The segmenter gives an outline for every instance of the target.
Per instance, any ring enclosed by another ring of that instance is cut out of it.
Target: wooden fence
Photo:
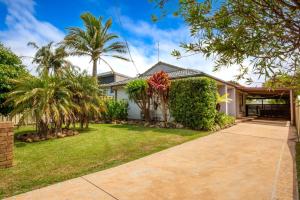
[[[21,119],[21,115],[19,114],[11,118],[7,116],[0,115],[0,122],[12,121],[14,125],[18,125]],[[29,118],[28,118],[26,119],[25,119],[23,124],[27,125],[32,124],[36,123],[35,122],[33,119]]]

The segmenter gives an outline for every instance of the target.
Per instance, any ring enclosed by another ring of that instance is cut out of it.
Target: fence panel
[[[14,125],[18,125],[20,121],[21,117],[21,115],[19,114],[11,118],[7,116],[0,115],[0,122],[12,121]],[[30,118],[27,118],[25,119],[23,124],[27,125],[34,124],[35,122],[34,120]]]

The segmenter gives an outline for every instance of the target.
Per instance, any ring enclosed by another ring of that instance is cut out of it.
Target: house
[[[140,78],[147,78],[156,72],[161,71],[167,72],[171,80],[178,79],[182,79],[192,77],[207,77],[216,81],[218,89],[219,95],[228,94],[229,101],[220,103],[220,111],[237,118],[248,116],[255,116],[285,118],[290,119],[293,123],[294,118],[293,91],[286,88],[272,89],[261,87],[247,87],[228,81],[223,80],[198,70],[179,67],[163,62],[158,62],[153,66],[142,74],[134,78],[129,78],[102,85],[103,88],[110,91],[110,95],[113,96],[117,100],[128,100],[129,104],[128,118],[133,119],[141,119],[141,111],[137,105],[132,101],[129,100],[125,90],[125,86],[129,81]],[[162,119],[161,111],[152,109],[151,114],[153,118]]]
[[[130,78],[129,76],[115,72],[110,72],[112,71],[108,72],[101,73],[97,75],[98,81],[101,84],[109,84],[109,83],[121,81],[126,79]]]

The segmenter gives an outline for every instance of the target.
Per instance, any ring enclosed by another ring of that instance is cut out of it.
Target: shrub
[[[226,115],[226,114],[222,112],[218,112],[216,115],[215,119],[215,123],[219,125],[221,129],[222,128],[227,127],[227,126],[232,125],[235,123],[235,118],[232,116]]]
[[[199,78],[190,78],[173,81],[171,84],[170,93],[170,111],[176,122],[180,123],[187,127],[195,129],[204,129],[208,130],[212,129],[215,123],[216,107],[217,96],[216,98],[217,89],[215,81],[208,78],[203,77]]]
[[[150,121],[150,111],[149,113],[150,108],[150,104],[151,94],[149,91],[149,86],[147,82],[147,80],[141,79],[137,79],[129,82],[126,86],[126,91],[129,97],[129,99],[134,101],[142,111],[144,116],[144,118],[146,121]]]
[[[108,121],[117,120],[126,120],[128,115],[128,102],[123,100],[119,101],[113,100],[114,99],[110,99],[105,101],[105,105],[106,109],[105,110],[102,114],[105,120],[110,120]]]
[[[168,118],[167,120],[167,118],[169,102],[169,93],[171,81],[170,82],[169,77],[167,73],[163,71],[159,71],[161,72],[157,72],[154,74],[147,80],[150,87],[150,92],[153,93],[153,96],[158,98],[160,102],[160,106],[163,114],[164,124],[165,128],[167,125]]]

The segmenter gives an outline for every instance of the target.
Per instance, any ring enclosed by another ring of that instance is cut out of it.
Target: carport
[[[285,88],[273,89],[261,87],[245,87],[240,89],[244,94],[246,98],[245,111],[245,116],[254,116],[268,118],[278,118],[291,120],[292,123],[294,119],[293,91],[289,89]]]

